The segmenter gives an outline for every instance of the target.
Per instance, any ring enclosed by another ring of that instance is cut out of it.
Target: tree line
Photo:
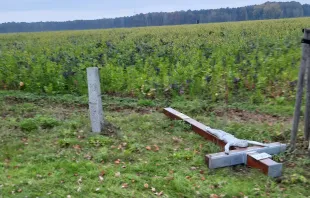
[[[22,22],[18,23],[14,22],[4,23],[0,24],[0,33],[23,32],[57,31],[60,30],[73,30],[94,29],[117,28],[152,26],[177,25],[186,24],[207,23],[220,22],[239,21],[273,19],[303,17],[310,16],[310,4],[303,4],[293,1],[291,2],[267,2],[263,4],[236,8],[225,8],[204,10],[167,12],[156,12],[144,14],[139,14],[132,16],[113,18],[90,20],[80,20],[60,22],[38,22],[28,23]]]

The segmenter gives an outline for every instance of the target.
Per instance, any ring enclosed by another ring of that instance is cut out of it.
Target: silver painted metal
[[[239,139],[232,135],[224,131],[216,129],[212,129],[211,127],[206,127],[206,131],[207,131],[219,138],[218,139],[222,140],[226,143],[228,143],[225,146],[225,153],[228,154],[229,154],[229,148],[232,146],[239,147],[243,148],[248,147],[249,144],[255,145],[268,147],[268,144],[264,144],[259,142],[247,140]]]
[[[248,154],[253,152],[262,153],[267,153],[271,155],[277,154],[285,151],[286,150],[286,146],[285,144],[277,143],[272,143],[267,145],[269,146],[267,147],[248,147],[247,149],[243,150],[232,150],[229,155],[225,154],[224,152],[212,154],[207,154],[206,157],[208,163],[208,167],[212,169],[231,166],[242,164],[247,164],[247,156]]]
[[[254,158],[254,159],[259,160],[270,158],[272,158],[272,156],[266,153],[261,153],[253,152],[255,153],[251,153],[247,154],[249,155]]]

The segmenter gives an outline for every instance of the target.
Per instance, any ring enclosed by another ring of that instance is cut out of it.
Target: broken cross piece
[[[187,123],[191,125],[193,131],[194,131],[209,141],[213,142],[226,150],[224,152],[206,155],[206,162],[209,168],[218,168],[242,164],[245,164],[251,167],[260,169],[262,172],[271,177],[277,177],[281,176],[282,172],[282,164],[276,162],[271,159],[271,155],[277,154],[285,151],[287,145],[279,143],[275,143],[265,144],[253,141],[245,140],[241,140],[237,138],[230,134],[220,130],[212,129],[201,123],[171,108],[164,108],[164,114],[173,119],[182,120]],[[248,147],[249,144],[256,145],[251,147]]]
[[[225,153],[228,154],[229,154],[229,150],[231,146],[239,147],[243,148],[248,147],[249,144],[255,145],[268,147],[268,144],[264,144],[259,142],[247,140],[239,139],[232,135],[224,131],[216,129],[213,129],[209,127],[206,127],[206,132],[210,133],[214,135],[218,138],[226,143],[225,148]]]

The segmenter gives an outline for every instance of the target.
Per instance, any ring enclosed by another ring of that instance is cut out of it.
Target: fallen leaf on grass
[[[158,193],[156,191],[155,195],[160,196],[164,195],[163,194],[163,191],[162,191]]]
[[[144,187],[147,188],[150,186],[146,183],[145,185],[144,183]]]
[[[174,137],[172,138],[175,143],[178,143],[182,142],[182,139],[177,137]]]
[[[102,181],[105,179],[101,176],[99,176],[99,181],[103,182]]]
[[[215,194],[211,194],[210,197],[211,198],[221,198],[219,196]]]
[[[79,185],[82,183],[82,177],[80,177],[77,182]]]
[[[146,148],[147,150],[151,150],[151,147],[150,146],[146,146]]]
[[[73,145],[73,148],[76,150],[81,150],[81,146],[79,145]]]
[[[19,190],[16,192],[20,193],[24,190],[20,189],[17,189]]]
[[[153,186],[151,189],[152,192],[156,192],[156,190]]]
[[[165,177],[166,180],[171,181],[169,180],[174,180],[174,177],[172,176],[168,177]]]
[[[120,171],[119,173],[118,171],[116,174],[115,172],[115,177],[120,177],[121,175]]]
[[[85,158],[89,160],[91,160],[93,157],[89,154],[85,154],[84,157]]]
[[[128,184],[127,183],[123,183],[125,184],[122,184],[122,188],[128,188]]]
[[[116,164],[120,164],[121,160],[119,159],[118,159],[114,162]]]
[[[202,178],[201,176],[201,180],[204,181],[207,179],[203,176]]]
[[[159,151],[159,147],[156,145],[154,145],[155,149],[155,152]]]
[[[81,192],[81,187],[79,186],[77,190],[77,192]]]
[[[96,192],[100,190],[100,188],[96,188],[95,190]]]
[[[101,171],[99,175],[100,176],[104,176],[105,175],[105,171]]]

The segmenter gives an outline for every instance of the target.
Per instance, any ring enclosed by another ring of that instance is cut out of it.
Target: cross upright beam
[[[223,152],[212,154],[207,154],[205,158],[206,162],[211,169],[224,167],[242,164],[245,164],[251,167],[259,169],[265,174],[271,177],[277,177],[281,176],[282,172],[282,164],[276,162],[271,159],[271,155],[277,154],[285,151],[287,145],[279,143],[271,143],[264,147],[260,146],[256,146],[244,148],[237,147],[231,148],[229,155],[228,155]],[[227,143],[225,142],[214,135],[208,132],[206,129],[207,126],[193,119],[186,115],[171,108],[165,108],[163,113],[172,119],[181,120],[189,124],[190,124],[193,130],[194,131],[206,139],[218,145],[223,149]]]

